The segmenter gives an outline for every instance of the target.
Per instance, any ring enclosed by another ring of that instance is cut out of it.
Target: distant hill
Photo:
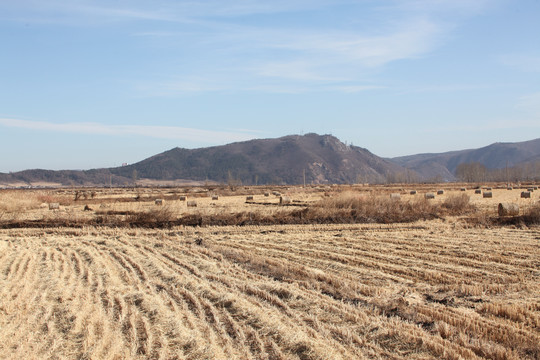
[[[127,178],[135,175],[140,178],[167,180],[177,179],[210,180],[225,183],[236,181],[245,184],[302,184],[304,180],[309,184],[372,182],[383,182],[388,174],[407,171],[400,166],[381,158],[362,148],[345,144],[335,137],[330,135],[307,134],[302,136],[292,135],[274,139],[262,139],[233,143],[228,145],[196,149],[175,148],[128,166],[110,169],[113,174]]]
[[[389,159],[383,159],[360,147],[345,144],[332,135],[319,135],[311,133],[306,135],[292,135],[271,139],[260,139],[219,146],[195,149],[175,148],[127,166],[79,171],[73,170],[56,171],[36,169],[7,174],[0,173],[0,185],[19,186],[39,185],[48,186],[76,186],[133,185],[135,181],[147,180],[171,184],[201,184],[207,182],[213,183],[254,185],[273,184],[282,185],[302,184],[305,180],[307,184],[324,184],[406,182],[437,180],[446,181],[456,180],[455,172],[458,165],[465,163],[479,163],[490,169],[501,169],[506,167],[521,166],[530,173],[534,173],[540,164],[540,139],[514,143],[497,143],[481,148],[434,154],[420,154]],[[520,176],[525,173],[519,168],[515,173]]]
[[[56,171],[52,170],[34,169],[6,174],[0,173],[0,184],[22,187],[31,185],[36,186],[42,185],[45,186],[99,186],[112,184],[113,185],[119,185],[127,183],[130,179],[117,176],[108,169],[98,169],[79,171],[81,170],[60,170]]]
[[[455,174],[457,166],[464,163],[478,163],[482,164],[489,169],[502,169],[506,167],[513,167],[528,163],[531,164],[540,161],[540,138],[538,139],[522,142],[508,143],[495,143],[482,148],[431,154],[421,154],[392,158],[390,160],[399,165],[412,170],[421,175],[423,179],[431,179],[439,177],[443,180],[452,181],[456,179]]]
[[[193,149],[175,148],[133,164],[121,167],[80,171],[72,170],[57,171],[36,169],[7,174],[0,174],[0,183],[20,186],[53,185],[71,186],[80,185],[126,185],[133,184],[135,180],[146,179],[161,181],[174,181],[181,180],[201,183],[205,182],[230,183],[250,185],[257,184],[302,184],[305,180],[307,184],[335,184],[366,182],[383,182],[394,174],[404,174],[407,170],[388,160],[379,157],[363,148],[345,144],[335,137],[330,135],[307,134],[302,136],[292,135],[274,139],[261,139],[234,143],[222,146]]]

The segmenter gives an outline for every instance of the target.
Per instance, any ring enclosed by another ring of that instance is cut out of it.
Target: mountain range
[[[197,184],[206,182],[253,185],[260,184],[325,184],[403,182],[424,181],[435,179],[442,181],[456,181],[456,168],[463,163],[479,163],[489,169],[497,169],[525,164],[536,164],[540,162],[540,139],[513,143],[497,143],[481,148],[433,154],[420,154],[387,159],[377,156],[366,149],[344,143],[332,135],[320,135],[311,133],[304,135],[292,135],[271,139],[258,139],[219,146],[195,149],[174,148],[133,164],[119,167],[87,170],[28,170],[7,174],[0,173],[0,186],[42,185],[75,186],[132,185],[146,179],[158,181],[190,181]]]
[[[424,179],[434,178],[439,177],[446,181],[451,181],[456,180],[456,170],[459,164],[476,163],[482,164],[488,169],[503,169],[507,167],[513,167],[522,165],[535,164],[540,161],[540,138],[524,142],[504,143],[498,142],[481,148],[430,154],[421,154],[392,158],[391,161],[417,173]]]

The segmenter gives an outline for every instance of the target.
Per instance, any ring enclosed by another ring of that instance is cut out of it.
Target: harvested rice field
[[[507,227],[485,228],[467,226],[459,222],[434,220],[403,224],[380,224],[196,227],[175,227],[167,229],[139,229],[87,227],[78,228],[0,229],[0,358],[15,359],[378,359],[539,359],[540,352],[540,229]]]

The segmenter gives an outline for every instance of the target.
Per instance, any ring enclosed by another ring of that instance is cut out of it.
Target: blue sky
[[[494,142],[524,141],[540,137],[540,0],[342,0],[244,0],[172,1],[0,0],[0,173],[33,168],[58,169],[88,169],[132,163],[175,147],[196,148],[246,140],[308,133],[333,134],[345,142],[363,147],[378,155],[387,157],[481,147]]]

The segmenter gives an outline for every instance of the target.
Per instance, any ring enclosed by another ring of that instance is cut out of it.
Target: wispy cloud
[[[515,130],[538,129],[540,128],[540,124],[538,120],[530,119],[521,119],[494,119],[480,123],[455,124],[422,128],[420,131],[423,133],[438,133],[445,134],[456,132],[469,133],[502,130]]]
[[[527,72],[536,72],[540,73],[540,54],[508,54],[500,57],[500,61],[505,65]]]
[[[540,92],[530,94],[523,96],[519,98],[516,106],[518,109],[534,116],[538,119],[540,119]]]
[[[407,24],[403,23],[384,34],[372,35],[340,30],[325,30],[285,29],[227,26],[226,31],[201,34],[200,47],[196,54],[198,58],[206,60],[192,64],[183,71],[178,68],[173,76],[169,72],[163,75],[166,79],[159,81],[154,80],[144,83],[140,82],[137,86],[142,95],[157,96],[171,96],[192,93],[223,91],[262,91],[286,93],[298,93],[323,91],[340,92],[350,92],[352,82],[356,92],[382,88],[380,84],[373,84],[372,75],[390,62],[421,57],[438,45],[443,29],[428,21],[415,21]],[[148,33],[143,36],[156,36],[166,38],[172,42],[180,42],[185,33]],[[216,64],[208,60],[215,56],[216,48],[219,49],[221,64]]]
[[[353,63],[357,65],[372,67],[384,65],[392,61],[416,57],[425,53],[433,48],[437,43],[438,37],[443,29],[432,21],[415,19],[414,21],[401,23],[397,26],[393,26],[389,29],[379,29],[385,33],[375,35],[367,34],[357,31],[322,30],[306,31],[294,31],[280,30],[253,34],[254,38],[266,40],[263,44],[270,48],[282,49],[302,54],[316,64],[327,63]]]
[[[273,78],[283,78],[291,80],[307,81],[312,82],[338,82],[348,80],[345,78],[331,77],[323,75],[315,69],[316,65],[312,62],[305,60],[292,60],[294,61],[276,62],[271,62],[259,65],[250,70],[259,76]]]
[[[21,0],[21,5],[12,5],[26,8],[26,12],[38,19],[67,20],[74,24],[126,21],[136,23],[131,34],[150,46],[156,46],[152,40],[158,37],[160,46],[169,49],[168,60],[175,65],[156,71],[150,81],[134,80],[142,96],[165,96],[222,91],[268,90],[272,92],[339,91],[351,91],[350,83],[363,92],[372,88],[371,77],[391,62],[421,58],[441,46],[453,28],[462,18],[479,12],[491,0],[428,0],[382,1],[374,5],[365,5],[352,0],[233,0],[183,1],[159,0],[150,4],[142,0],[109,2],[83,0],[79,1],[53,0],[45,2],[33,0]],[[342,5],[365,19],[360,20],[339,8],[339,13],[343,20],[330,24],[313,15],[336,9]],[[268,16],[262,24],[252,20],[258,15],[293,14],[300,16],[309,13],[307,21],[283,23]],[[182,26],[171,26],[171,23],[182,23]],[[364,20],[374,26],[365,26]]]
[[[192,1],[157,0],[150,2],[138,0],[126,1],[117,1],[113,4],[109,1],[82,0],[78,1],[64,0],[51,0],[47,1],[33,0],[20,0],[12,3],[0,4],[0,8],[8,9],[2,17],[6,18],[10,12],[17,12],[23,10],[28,15],[24,17],[14,17],[10,19],[27,22],[68,24],[73,26],[84,25],[88,22],[93,23],[99,22],[148,20],[174,22],[194,22],[198,19],[213,18],[227,18],[260,14],[270,14],[314,9],[349,1],[312,0],[298,0],[294,1],[280,0],[269,1],[257,0],[229,0],[225,2],[218,0]]]
[[[453,15],[466,16],[475,15],[482,12],[490,5],[498,1],[499,0],[477,0],[473,1],[467,0],[407,0],[403,1],[398,1],[390,2],[391,5],[386,5],[387,8],[398,9],[403,12],[424,13],[440,15]],[[380,7],[385,7],[385,5],[381,5]]]
[[[0,126],[19,128],[30,130],[82,134],[87,134],[117,136],[133,135],[137,136],[168,139],[173,139],[210,144],[218,144],[239,141],[249,140],[255,137],[256,132],[247,130],[229,131],[214,131],[190,128],[171,126],[135,125],[111,125],[96,123],[56,123],[7,118],[0,118]]]

